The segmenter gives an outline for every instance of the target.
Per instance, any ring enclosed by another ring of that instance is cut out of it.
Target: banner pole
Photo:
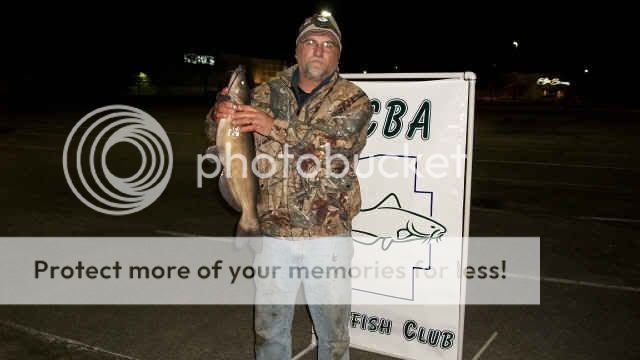
[[[475,103],[475,95],[476,75],[472,72],[466,72],[464,77],[468,84],[467,142],[466,147],[466,170],[464,202],[465,206],[463,217],[464,219],[462,253],[462,263],[461,268],[466,270],[468,259],[468,249],[469,227],[471,200],[470,196],[471,192],[472,176],[473,142]],[[466,299],[466,277],[461,275],[461,287],[459,303],[459,323],[458,356],[458,360],[462,360],[463,356],[463,344],[465,315]]]

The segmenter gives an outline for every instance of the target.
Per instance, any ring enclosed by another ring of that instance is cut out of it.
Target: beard
[[[315,81],[320,81],[322,80],[331,73],[329,68],[326,64],[316,61],[312,60],[304,64],[301,69],[307,79]]]

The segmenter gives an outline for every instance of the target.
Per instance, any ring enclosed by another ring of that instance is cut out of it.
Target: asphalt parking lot
[[[634,335],[640,328],[640,268],[638,264],[640,223],[639,207],[640,151],[637,147],[640,112],[610,108],[589,109],[479,104],[476,110],[470,236],[539,236],[541,240],[541,305],[517,306],[467,306],[464,333],[464,359],[629,359],[638,357],[640,346]],[[204,151],[203,120],[208,104],[193,101],[182,104],[145,103],[130,103],[150,113],[165,127],[175,152],[173,176],[163,196],[146,210],[123,218],[104,215],[84,207],[68,188],[61,167],[61,157],[66,136],[77,120],[93,108],[89,106],[62,106],[12,112],[7,122],[0,125],[0,198],[4,201],[0,211],[0,236],[149,236],[190,234],[212,236],[231,236],[237,216],[221,202],[214,181],[206,181],[200,190],[195,186],[196,155]],[[248,359],[253,357],[252,307],[248,306],[0,306],[0,359],[114,359],[130,357],[137,359]],[[305,309],[299,308],[293,323],[294,353],[307,346],[311,324]],[[351,359],[388,359],[392,358],[353,349]],[[312,352],[303,359],[314,359]]]

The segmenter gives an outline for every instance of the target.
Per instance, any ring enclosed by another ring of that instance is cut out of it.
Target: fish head
[[[239,104],[246,104],[249,102],[249,98],[250,88],[247,79],[246,68],[242,65],[238,65],[231,75],[228,87],[230,97],[233,102]]]
[[[441,224],[431,218],[408,211],[404,211],[408,216],[403,226],[399,227],[396,232],[396,237],[398,240],[407,241],[422,239],[426,241],[434,240],[439,241],[442,236],[446,233],[446,228]]]

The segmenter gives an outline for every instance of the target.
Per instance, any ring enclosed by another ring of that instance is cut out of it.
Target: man
[[[241,131],[254,133],[257,154],[271,157],[275,162],[261,158],[256,164],[261,175],[275,169],[273,176],[259,179],[258,215],[262,234],[267,237],[260,252],[256,256],[256,264],[275,263],[306,267],[313,265],[349,266],[353,252],[350,223],[360,209],[360,189],[353,162],[366,144],[368,122],[372,115],[369,99],[360,88],[338,75],[338,64],[342,47],[341,33],[333,16],[324,12],[306,19],[299,29],[295,53],[297,64],[281,73],[277,78],[259,86],[251,94],[251,105],[236,105],[226,101],[218,101],[208,116],[208,135],[215,142],[215,121],[230,116]],[[310,279],[285,272],[286,278],[258,281],[255,313],[256,359],[291,359],[291,326],[296,292],[302,283],[318,340],[318,359],[349,359],[349,340],[348,323],[351,289],[349,279]]]

